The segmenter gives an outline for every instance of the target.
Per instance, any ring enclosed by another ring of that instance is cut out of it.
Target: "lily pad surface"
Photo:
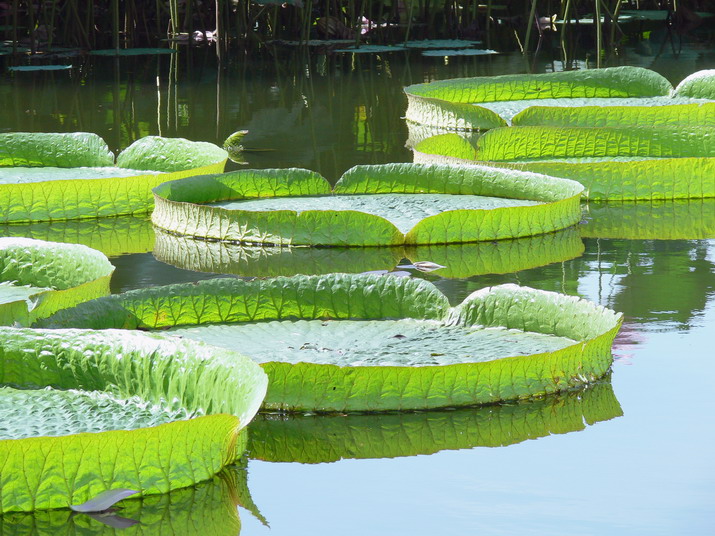
[[[584,197],[593,200],[654,200],[708,198],[715,197],[715,127],[704,126],[647,128],[643,127],[595,128],[581,127],[521,126],[495,129],[481,136],[474,147],[465,139],[455,133],[436,136],[419,143],[415,149],[415,160],[424,163],[432,162],[458,164],[473,163],[535,172],[579,181],[585,186]]]
[[[546,233],[574,225],[581,218],[578,202],[582,187],[577,183],[539,175],[474,166],[467,168],[405,164],[391,164],[374,166],[357,166],[346,172],[332,191],[327,181],[315,173],[299,169],[277,170],[248,170],[219,175],[197,177],[165,183],[155,189],[156,207],[151,219],[158,228],[178,235],[248,244],[278,245],[363,246],[470,242],[516,238]]]
[[[210,143],[150,136],[136,141],[121,153],[116,160],[104,141],[99,136],[89,133],[2,133],[0,137],[0,222],[27,222],[90,218],[149,212],[154,207],[150,189],[165,181],[205,173],[215,173],[223,171],[228,155],[224,150]]]
[[[27,326],[36,319],[48,316],[60,309],[73,306],[80,302],[109,294],[109,282],[114,269],[104,254],[81,245],[63,244],[25,238],[0,237],[0,325],[22,324]]]
[[[247,425],[257,410],[265,392],[266,378],[258,366],[239,354],[165,336],[134,332],[0,328],[0,385],[0,404],[6,417],[0,437],[0,467],[13,467],[13,472],[3,473],[3,492],[0,498],[0,513],[62,508],[83,503],[110,489],[124,488],[138,491],[142,495],[161,494],[208,479],[236,459],[239,430]]]
[[[518,239],[461,244],[376,247],[335,247],[327,248],[250,246],[217,241],[198,240],[158,231],[153,251],[154,258],[175,267],[194,271],[256,277],[290,276],[299,274],[312,275],[332,273],[357,273],[381,270],[389,271],[397,268],[403,258],[416,262],[429,261],[444,267],[434,273],[445,278],[461,278],[494,273],[508,273],[568,260],[583,254],[584,246],[575,227],[558,232]]]
[[[505,446],[553,434],[563,434],[582,430],[591,425],[619,417],[624,414],[609,382],[603,381],[586,388],[552,395],[540,399],[476,408],[465,408],[453,411],[434,411],[379,414],[317,415],[297,415],[259,414],[250,426],[248,449],[250,458],[273,462],[325,463],[348,459],[389,458],[430,454],[444,450]]]
[[[182,337],[195,337],[228,348],[240,346],[243,353],[262,363],[270,382],[263,408],[269,410],[330,412],[407,410],[477,405],[526,398],[567,389],[593,381],[607,373],[611,363],[610,345],[620,325],[621,315],[580,299],[506,284],[476,292],[452,309],[444,295],[424,280],[366,275],[334,274],[260,280],[215,279],[192,284],[143,289],[96,300],[57,314],[41,324],[53,327],[148,329],[176,328],[169,332]]]
[[[558,72],[532,75],[526,74],[453,79],[413,85],[405,88],[408,99],[406,119],[416,123],[460,130],[473,130],[488,129],[507,125],[510,116],[528,106],[535,100],[549,99],[552,104],[564,99],[620,99],[668,97],[673,89],[672,85],[659,74],[642,68],[625,66],[604,69]],[[521,104],[516,101],[531,101]]]

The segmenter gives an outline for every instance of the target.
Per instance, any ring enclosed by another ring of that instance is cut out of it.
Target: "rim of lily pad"
[[[588,238],[650,240],[690,240],[715,238],[715,199],[705,199],[648,201],[602,202],[588,202],[584,208],[585,223],[580,227],[581,237]]]
[[[460,243],[517,238],[547,233],[575,225],[580,219],[579,200],[583,187],[575,182],[536,174],[478,166],[464,167],[406,164],[355,166],[345,173],[332,190],[329,183],[317,173],[302,169],[244,170],[218,175],[202,176],[167,182],[154,189],[155,206],[151,219],[156,227],[180,236],[258,245],[371,246],[442,243]],[[273,197],[391,194],[442,194],[497,197],[532,201],[537,204],[529,206],[509,206],[484,210],[469,209],[449,210],[424,218],[404,234],[391,222],[380,216],[354,210],[302,210],[248,211],[206,205],[215,202]]]
[[[267,277],[337,273],[357,273],[397,269],[420,270],[412,265],[406,267],[399,264],[404,257],[416,263],[428,261],[443,267],[433,272],[443,278],[462,278],[480,275],[510,273],[576,258],[584,252],[584,245],[576,228],[569,228],[552,233],[517,239],[462,244],[372,247],[367,248],[341,247],[324,248],[247,246],[219,241],[197,240],[164,232],[157,229],[153,255],[159,261],[182,269],[201,272],[238,275],[248,277]]]
[[[519,126],[491,130],[477,140],[476,147],[457,133],[438,135],[418,143],[413,151],[415,162],[459,165],[476,164],[534,172],[577,181],[584,186],[584,200],[640,200],[694,199],[715,197],[715,127],[626,128],[556,127]]]
[[[386,458],[432,454],[444,450],[470,449],[477,447],[498,447],[511,445],[535,438],[584,430],[587,426],[619,417],[624,414],[608,379],[583,388],[555,394],[533,400],[450,411],[428,411],[401,413],[330,415],[259,414],[251,425],[247,449],[250,458],[271,462],[329,463],[347,459],[363,459]]]
[[[109,294],[110,290],[110,281],[114,268],[103,253],[82,245],[49,242],[27,238],[0,237],[0,283],[7,290],[11,288],[24,289],[21,294],[0,303],[0,325],[29,325],[36,320],[48,316],[61,309],[74,306],[78,303]]]
[[[24,237],[41,240],[71,244],[80,244],[101,252],[108,257],[130,254],[151,252],[154,247],[155,239],[154,229],[148,215],[128,215],[122,216],[94,219],[67,220],[48,222],[22,223],[0,224],[0,236],[11,237]]]
[[[138,399],[155,408],[182,409],[196,417],[145,428],[0,440],[0,466],[13,468],[13,473],[4,476],[0,512],[17,512],[63,508],[82,503],[109,489],[124,488],[136,490],[143,496],[166,493],[210,478],[237,458],[238,431],[246,426],[255,414],[265,393],[266,377],[256,364],[237,353],[199,343],[156,334],[110,330],[43,330],[0,327],[1,352],[0,383],[16,387],[70,389],[88,393],[103,392],[119,400]]]
[[[97,178],[37,180],[25,179],[21,182],[0,182],[0,223],[47,221],[88,218],[144,213],[151,211],[153,207],[152,189],[165,181],[200,174],[223,172],[228,156],[226,151],[209,142],[195,142],[180,138],[164,138],[157,136],[148,136],[135,141],[115,158],[102,138],[93,133],[0,133],[0,171],[4,168],[116,168],[120,171],[113,177],[97,171]],[[136,174],[128,176],[120,169],[135,170]]]
[[[674,87],[664,78],[653,71],[638,67],[623,66],[602,69],[571,71],[537,74],[523,74],[451,79],[407,86],[404,90],[409,100],[405,119],[417,123],[459,130],[474,130],[489,129],[507,125],[506,119],[479,103],[534,99],[586,97],[619,98],[665,96],[670,94]]]
[[[339,366],[331,364],[268,362],[261,365],[269,378],[269,388],[263,406],[264,410],[326,412],[415,410],[478,405],[528,398],[565,390],[594,381],[606,374],[612,362],[611,345],[622,321],[621,315],[580,298],[513,285],[503,285],[476,291],[455,307],[450,307],[446,297],[425,280],[368,275],[332,274],[254,280],[214,279],[192,284],[150,288],[98,299],[59,313],[39,324],[52,327],[114,328],[151,330],[211,323],[263,322],[275,320],[367,320],[408,319],[433,320],[443,325],[511,328],[573,339],[573,343],[558,350],[486,361],[429,366]]]

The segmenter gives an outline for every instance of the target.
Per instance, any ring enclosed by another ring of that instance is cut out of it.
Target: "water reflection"
[[[148,215],[140,216],[121,216],[109,218],[27,223],[0,224],[0,236],[23,237],[56,242],[81,244],[100,251],[109,257],[138,253],[150,252],[154,245],[154,231]]]
[[[249,425],[248,457],[266,461],[312,463],[332,462],[347,458],[389,458],[430,454],[444,450],[505,446],[540,437],[582,430],[587,426],[623,415],[608,378],[582,390],[566,392],[526,402],[444,411],[359,415],[311,415],[305,416],[261,414]]]
[[[176,490],[167,494],[121,501],[112,512],[97,514],[76,514],[68,510],[54,510],[29,513],[8,513],[0,516],[0,534],[8,536],[55,536],[59,534],[126,535],[140,534],[188,536],[222,535],[238,536],[241,527],[237,506],[241,506],[253,514],[261,523],[265,521],[253,502],[247,486],[247,473],[244,467],[230,466],[210,480],[193,487]]]
[[[280,247],[254,247],[222,242],[211,242],[172,235],[157,229],[153,255],[159,261],[187,270],[257,277],[288,276],[298,274],[321,274],[339,272],[355,273],[394,269],[403,258],[413,262],[430,261],[446,267],[433,273],[437,276],[447,278],[461,278],[484,274],[513,272],[578,257],[583,251],[584,247],[577,230],[572,228],[560,232],[514,240],[505,240],[466,244],[389,247],[342,248]]]
[[[584,206],[586,223],[581,229],[582,236],[596,238],[653,239],[669,240],[676,239],[692,239],[715,238],[715,199],[694,199],[688,200],[613,202],[589,202]]]

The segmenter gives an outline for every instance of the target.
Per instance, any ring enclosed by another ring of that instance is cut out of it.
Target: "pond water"
[[[402,416],[270,417],[257,420],[248,460],[249,490],[268,526],[246,509],[239,510],[244,535],[372,534],[377,535],[450,533],[507,534],[706,534],[715,531],[715,425],[714,351],[715,319],[715,204],[705,204],[682,225],[678,219],[663,222],[666,241],[633,230],[651,228],[628,219],[608,221],[608,239],[582,231],[583,253],[579,244],[545,266],[516,261],[514,272],[447,278],[412,270],[414,276],[429,279],[456,304],[479,287],[509,282],[581,296],[625,313],[625,324],[616,342],[612,377],[587,391],[523,404]],[[403,116],[406,104],[401,87],[414,83],[452,77],[560,70],[560,61],[530,60],[511,54],[476,57],[423,57],[417,54],[311,56],[289,50],[259,58],[232,57],[225,69],[217,69],[212,50],[201,48],[167,57],[76,60],[72,70],[49,72],[18,72],[0,75],[0,131],[88,131],[101,135],[115,152],[144,135],[180,136],[220,144],[232,131],[247,129],[244,158],[253,167],[304,167],[320,172],[333,182],[354,164],[412,161]],[[204,279],[218,275],[185,270],[158,261],[152,254],[154,234],[143,218],[118,218],[111,221],[1,226],[0,234],[84,243],[106,251],[117,268],[112,284],[113,293],[146,286]],[[675,83],[696,70],[715,67],[715,52],[694,42],[680,48],[667,44],[641,42],[624,52],[617,62],[654,68]],[[235,534],[235,519],[227,514],[225,528]],[[199,518],[202,506],[199,500],[189,503]],[[600,221],[591,221],[584,229],[599,230]]]

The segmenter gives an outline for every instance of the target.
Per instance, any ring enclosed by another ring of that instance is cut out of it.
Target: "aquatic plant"
[[[0,133],[0,222],[28,222],[100,217],[150,212],[153,205],[151,189],[164,181],[198,174],[223,172],[228,153],[211,143],[149,136],[139,139],[119,154],[116,160],[104,141],[98,135],[87,133],[15,133]]]
[[[0,328],[0,384],[13,386],[0,388],[3,421],[0,430],[0,467],[13,469],[4,472],[0,508],[2,513],[64,508],[82,503],[109,489],[126,488],[147,495],[166,493],[208,479],[236,459],[239,430],[248,424],[258,408],[266,390],[266,377],[259,367],[238,353],[161,335],[122,331],[54,330]]]
[[[270,170],[245,170],[219,175],[210,175],[167,182],[155,188],[155,208],[151,219],[157,227],[178,235],[251,244],[364,246],[469,242],[515,238],[546,233],[574,225],[580,220],[579,196],[582,188],[578,183],[539,175],[484,167],[425,166],[410,164],[389,164],[373,166],[357,166],[347,171],[332,190],[328,182],[316,173],[300,169]]]
[[[628,104],[660,102],[656,97],[668,100],[673,87],[664,77],[652,71],[636,67],[623,66],[603,69],[570,71],[539,74],[525,74],[453,79],[408,86],[404,90],[409,101],[405,119],[415,123],[459,130],[474,130],[489,129],[507,125],[512,116],[524,109],[549,99],[552,106],[560,102],[567,104],[570,99],[579,99],[573,104],[579,106],[587,105],[590,99],[601,99],[599,103],[617,104],[628,98]]]
[[[48,316],[60,309],[73,306],[80,302],[109,294],[109,284],[114,268],[103,254],[82,245],[62,244],[24,238],[0,237],[0,325],[28,325],[37,319]]]
[[[39,324],[48,327],[114,328],[154,330],[170,328],[169,334],[238,349],[260,363],[270,379],[264,410],[301,411],[389,411],[463,406],[526,398],[567,389],[601,378],[611,365],[610,346],[622,320],[620,315],[578,298],[511,285],[478,290],[453,309],[438,289],[423,280],[369,275],[332,274],[258,280],[215,279],[192,284],[150,288],[102,298],[59,313]]]
[[[584,185],[584,198],[594,200],[640,200],[715,198],[715,127],[701,126],[671,126],[655,128],[641,127],[600,127],[519,126],[493,129],[478,139],[475,147],[455,133],[436,136],[420,142],[415,148],[415,160],[424,163],[478,164],[530,171],[575,180]]]

